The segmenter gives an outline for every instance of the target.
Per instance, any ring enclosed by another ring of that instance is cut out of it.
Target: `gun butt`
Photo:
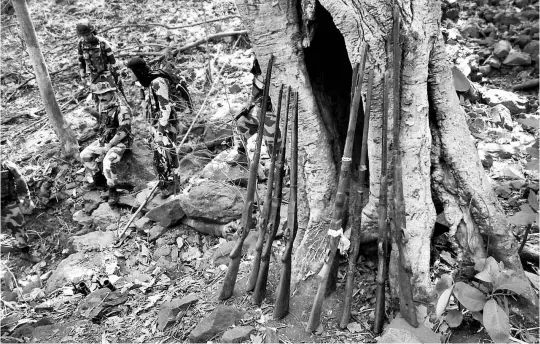
[[[219,300],[225,300],[231,297],[234,291],[234,287],[235,285],[238,272],[240,263],[240,255],[236,258],[231,258],[226,275],[223,282],[222,288],[218,297]]]
[[[277,320],[281,319],[287,315],[289,311],[290,292],[291,272],[291,258],[290,254],[283,263],[282,270],[275,303],[273,318]]]

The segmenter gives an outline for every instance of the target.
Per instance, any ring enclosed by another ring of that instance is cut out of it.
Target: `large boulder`
[[[112,253],[98,252],[90,256],[82,252],[78,252],[69,256],[60,262],[56,269],[48,279],[45,289],[46,293],[50,293],[72,282],[76,283],[82,280],[82,281],[89,280],[96,271],[104,271],[106,262],[108,263],[115,262],[116,258]]]
[[[200,321],[199,323],[191,333],[188,338],[189,342],[194,343],[203,343],[208,341],[218,334],[234,324],[242,318],[242,312],[233,307],[224,305],[219,305],[210,315]]]
[[[140,190],[146,186],[147,182],[154,180],[157,178],[153,170],[153,154],[150,148],[142,143],[138,140],[135,140],[132,146],[132,149],[125,152],[123,157],[120,162],[116,165],[114,169],[118,176],[118,185],[125,187],[133,187]]]
[[[108,203],[102,203],[92,214],[91,216],[96,227],[100,227],[104,231],[109,225],[118,223],[120,217],[120,213],[115,209],[111,208]]]
[[[229,153],[229,150],[225,150],[219,154],[208,164],[204,168],[200,173],[200,177],[217,181],[222,181],[237,185],[246,186],[249,178],[249,171],[247,167],[237,164],[231,164],[225,161]]]
[[[518,95],[514,93],[498,89],[490,89],[481,93],[483,97],[486,101],[488,105],[492,106],[496,106],[500,104],[504,105],[510,112],[511,114],[515,115],[526,111],[527,104],[528,102],[526,98]]]
[[[170,201],[150,210],[145,216],[156,222],[159,222],[161,226],[165,227],[169,227],[175,224],[182,219],[186,215],[182,209],[181,202],[177,199],[173,199],[175,200]]]
[[[192,218],[196,218],[210,222],[226,224],[240,218],[242,214],[244,201],[247,191],[243,188],[230,185],[220,182],[209,180],[201,180],[198,184],[194,185],[187,196],[183,195],[178,196],[183,210],[188,217]]]
[[[79,236],[73,236],[68,239],[68,245],[69,249],[72,253],[79,252],[94,251],[98,251],[103,249],[112,245],[115,239],[115,235],[113,232],[109,232],[95,231]]]

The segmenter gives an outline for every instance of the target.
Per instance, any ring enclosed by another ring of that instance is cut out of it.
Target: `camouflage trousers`
[[[100,170],[98,162],[103,162],[102,169],[103,174],[107,180],[107,184],[109,187],[113,187],[117,185],[118,178],[117,177],[116,165],[121,159],[127,147],[123,142],[113,147],[107,152],[102,159],[101,151],[102,147],[100,144],[99,140],[95,140],[80,153],[80,157],[86,170],[86,178],[89,183],[94,182],[93,178]]]
[[[10,230],[17,243],[18,248],[24,248],[28,246],[28,237],[23,227],[24,221],[24,216],[19,206],[18,199],[13,201],[2,201],[1,214],[1,224],[2,230],[6,229]]]
[[[151,143],[153,151],[153,165],[155,173],[156,173],[161,184],[165,184],[174,179],[175,170],[179,165],[176,147],[177,134],[175,129],[171,126],[169,127],[165,134],[160,134],[153,126],[152,131],[152,136]]]
[[[249,115],[240,117],[237,121],[238,130],[245,139],[247,141],[251,137],[257,133],[259,122],[257,117],[260,111],[260,105],[256,105],[249,113]],[[267,147],[268,147],[268,153],[271,155],[274,149],[273,143],[275,130],[279,130],[279,123],[276,123],[276,117],[271,111],[267,111],[264,124],[263,137]],[[281,132],[278,135],[278,148],[281,141]],[[237,136],[235,138],[235,145],[239,144]]]

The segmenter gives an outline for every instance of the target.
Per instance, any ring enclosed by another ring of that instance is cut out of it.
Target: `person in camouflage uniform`
[[[30,198],[29,190],[25,181],[15,164],[6,160],[1,163],[1,228],[10,230],[16,242],[16,246],[21,250],[21,258],[35,263],[39,262],[39,259],[30,254],[30,249],[28,243],[28,237],[23,227],[24,221],[24,215],[30,214],[34,208],[34,205]]]
[[[179,165],[177,151],[177,137],[179,130],[179,124],[177,116],[177,112],[175,108],[177,104],[171,100],[171,81],[160,71],[153,71],[147,66],[145,61],[140,57],[129,59],[127,66],[133,80],[138,81],[143,88],[141,93],[142,101],[142,107],[151,125],[151,143],[154,154],[153,160],[154,170],[158,177],[159,181],[159,187],[162,197],[167,197],[176,191],[179,183],[178,167]]]
[[[96,188],[96,180],[99,174],[98,162],[103,162],[102,168],[103,174],[107,181],[109,196],[108,202],[115,205],[118,201],[116,165],[121,159],[125,151],[131,148],[132,139],[131,132],[131,113],[128,107],[119,105],[116,89],[107,82],[99,82],[95,88],[94,93],[99,99],[99,112],[97,120],[99,125],[98,134],[98,139],[93,142],[80,153],[80,157],[86,169],[86,189],[89,190]]]
[[[257,133],[259,122],[258,116],[262,105],[263,92],[264,88],[264,82],[258,60],[254,58],[252,67],[250,72],[253,74],[252,91],[252,95],[250,100],[235,117],[238,130],[246,141],[251,137]],[[276,117],[273,111],[272,103],[270,98],[268,98],[264,128],[263,137],[269,153],[270,157],[275,148],[273,142],[275,130],[279,131],[278,124],[276,124]],[[225,160],[230,163],[243,163],[247,162],[245,148],[239,138],[235,135],[234,140],[235,147]],[[281,142],[281,133],[278,133],[278,149]]]
[[[111,87],[116,87],[118,82],[117,77],[117,70],[116,61],[110,43],[102,37],[96,35],[96,29],[88,19],[84,19],[76,24],[77,33],[80,37],[78,44],[79,73],[82,81],[92,89],[98,82],[108,82]],[[97,107],[97,98],[94,97]]]

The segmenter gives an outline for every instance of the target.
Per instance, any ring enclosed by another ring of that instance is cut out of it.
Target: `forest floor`
[[[227,226],[220,226],[218,235],[208,235],[208,228],[193,219],[169,227],[140,215],[129,228],[130,235],[123,246],[114,245],[115,238],[156,182],[144,174],[152,163],[148,148],[139,142],[135,156],[142,159],[137,175],[145,184],[123,189],[120,206],[110,208],[98,192],[84,194],[82,163],[62,159],[58,152],[58,142],[46,116],[16,16],[2,12],[1,114],[1,156],[20,165],[37,207],[25,221],[33,250],[43,261],[32,266],[3,245],[0,269],[2,300],[0,311],[2,342],[205,342],[209,341],[266,342],[375,342],[379,339],[373,332],[376,251],[367,249],[359,261],[351,322],[345,331],[336,327],[341,311],[346,268],[345,259],[340,264],[336,291],[325,302],[321,328],[311,335],[304,331],[315,290],[296,290],[291,300],[291,314],[279,322],[272,318],[274,293],[279,277],[279,258],[284,246],[281,238],[276,239],[269,280],[268,297],[259,307],[251,304],[250,294],[244,291],[253,256],[254,235],[248,238],[234,296],[226,301],[217,301],[234,237]],[[233,34],[188,48],[173,57],[174,50],[218,33],[245,31],[233,0],[191,1],[151,1],[30,0],[29,9],[63,115],[77,135],[81,148],[93,141],[95,121],[84,110],[88,93],[77,76],[75,23],[83,17],[93,18],[101,35],[113,43],[119,63],[123,68],[130,56],[143,55],[150,60],[164,56],[187,81],[196,107],[202,113],[188,139],[181,163],[185,168],[181,194],[217,213],[209,220],[224,220],[218,206],[237,208],[231,218],[239,219],[243,192],[247,169],[237,166],[225,180],[204,169],[209,165],[221,166],[218,160],[229,152],[233,130],[232,117],[250,97],[252,51],[248,35]],[[538,80],[538,2],[504,0],[496,6],[474,2],[445,1],[444,33],[451,59],[469,81],[458,81],[461,74],[456,71],[456,87],[465,89],[460,94],[483,163],[512,225],[517,241],[526,241],[522,258],[532,285],[538,293],[538,137],[538,85],[519,91],[511,88],[523,82]],[[491,342],[482,325],[470,316],[456,329],[434,314],[434,304],[417,306],[421,327],[413,334],[423,342]],[[443,231],[434,237],[432,248],[432,283],[456,268],[456,255]],[[518,312],[510,318],[513,342],[539,342],[538,314],[526,318]],[[126,94],[134,111],[134,128],[142,135],[147,130],[137,102],[137,88],[125,79]],[[223,197],[209,205],[194,194],[216,191],[241,195],[224,202]],[[392,303],[386,305],[390,326],[405,328]],[[93,293],[88,298],[75,291],[72,283],[85,282]],[[97,282],[109,279],[119,291],[101,293]],[[146,211],[166,202],[157,196],[148,204]],[[181,118],[186,129],[194,119],[195,113]],[[532,61],[514,54],[528,51]],[[2,232],[2,243],[9,241],[9,233]],[[208,184],[205,180],[214,178],[217,184]]]

